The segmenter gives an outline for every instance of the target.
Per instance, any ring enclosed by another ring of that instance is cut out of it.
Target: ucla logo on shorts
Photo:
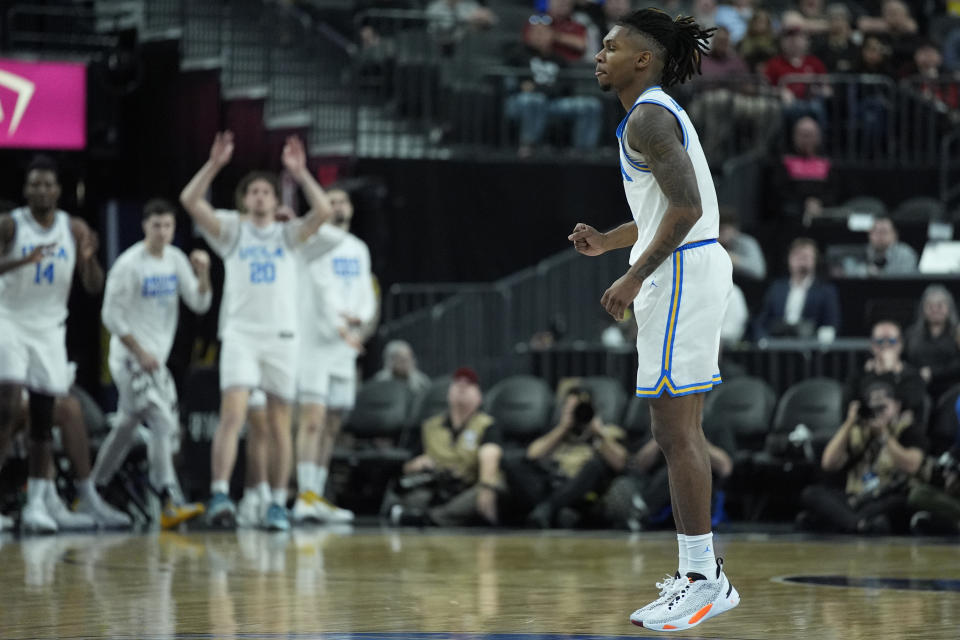
[[[177,295],[178,291],[178,279],[176,274],[164,274],[160,275],[146,276],[143,280],[141,291],[142,297],[148,298],[165,297]]]
[[[359,260],[355,258],[333,258],[333,269],[336,276],[343,278],[352,278],[360,276],[360,269]]]

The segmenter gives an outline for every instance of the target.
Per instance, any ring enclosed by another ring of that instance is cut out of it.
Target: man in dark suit
[[[770,286],[765,295],[762,307],[755,321],[755,333],[757,338],[765,337],[770,335],[812,337],[820,327],[832,327],[835,333],[840,328],[840,311],[837,291],[833,285],[816,279],[817,246],[813,240],[800,237],[791,242],[788,257],[789,277],[776,280]]]

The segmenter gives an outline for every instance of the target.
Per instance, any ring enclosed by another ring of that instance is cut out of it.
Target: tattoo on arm
[[[630,146],[642,154],[655,179],[669,202],[667,211],[652,241],[630,272],[637,279],[644,280],[678,248],[702,214],[700,194],[695,171],[689,156],[683,146],[676,118],[664,108],[658,105],[640,105],[628,122],[627,135]]]

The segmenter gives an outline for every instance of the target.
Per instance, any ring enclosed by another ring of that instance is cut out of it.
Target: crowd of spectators
[[[433,0],[425,3],[409,2],[400,5],[425,10],[426,30],[444,57],[462,53],[468,60],[467,70],[478,71],[487,63],[516,69],[499,80],[506,95],[501,108],[514,133],[520,155],[527,156],[547,145],[565,144],[583,151],[598,146],[599,134],[584,130],[587,117],[611,124],[613,109],[601,117],[591,70],[603,37],[620,17],[635,9],[654,5],[672,14],[691,14],[703,25],[719,28],[702,65],[704,80],[694,82],[692,90],[680,88],[683,99],[719,84],[732,91],[734,117],[760,118],[751,141],[774,143],[774,148],[788,144],[794,122],[812,116],[823,131],[855,126],[868,140],[882,135],[893,110],[887,87],[902,83],[946,113],[958,106],[959,96],[952,43],[960,37],[960,29],[950,29],[943,3],[909,3],[898,0],[863,2],[728,0],[687,0],[654,2],[639,0],[537,0],[529,4],[529,13],[503,0]],[[380,58],[385,47],[380,36],[393,37],[398,26],[371,20],[362,21],[358,37],[361,55]],[[845,88],[857,78],[817,83],[813,77],[828,74],[870,74],[858,92]],[[710,109],[700,109],[694,119],[703,135],[723,135],[709,120]],[[706,143],[713,163],[719,163],[726,152]],[[552,121],[558,123],[551,137],[542,133]],[[397,7],[397,2],[373,3],[372,7]],[[571,107],[571,98],[592,97]],[[774,135],[777,129],[784,131],[782,142]],[[529,114],[536,109],[544,114],[536,118]],[[559,68],[565,81],[556,79]],[[691,108],[689,99],[680,101]]]

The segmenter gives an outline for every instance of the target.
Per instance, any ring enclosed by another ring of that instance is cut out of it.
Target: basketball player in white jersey
[[[307,216],[282,224],[274,220],[280,201],[275,179],[264,173],[249,174],[238,186],[238,199],[250,218],[241,220],[237,212],[216,212],[204,197],[214,178],[231,159],[234,145],[232,132],[217,133],[208,161],[181,192],[181,202],[225,263],[224,299],[230,307],[224,310],[220,359],[221,412],[219,425],[212,444],[212,479],[208,518],[212,524],[234,525],[236,510],[229,496],[229,482],[236,459],[238,434],[246,417],[249,392],[257,387],[266,391],[268,421],[276,455],[276,464],[270,465],[272,501],[266,512],[264,524],[268,529],[285,530],[289,528],[285,505],[292,455],[290,427],[292,401],[295,397],[298,350],[298,268],[294,253],[303,251],[306,242],[332,214],[326,195],[306,167],[306,153],[300,139],[288,138],[282,153],[283,165],[301,187],[311,208]]]
[[[310,244],[329,242],[331,249],[304,266],[305,280],[300,307],[303,346],[298,381],[299,419],[297,438],[297,474],[299,495],[292,512],[295,522],[313,521],[335,523],[352,522],[355,516],[351,511],[337,507],[324,497],[326,480],[336,438],[340,429],[343,413],[353,408],[356,394],[357,360],[363,349],[364,331],[375,315],[376,305],[369,250],[366,244],[349,231],[354,210],[348,194],[343,189],[331,189],[327,192],[333,211],[332,223],[320,231]]]
[[[631,247],[630,269],[605,292],[600,303],[619,322],[632,302],[638,326],[637,344],[639,359],[636,395],[650,399],[653,435],[667,459],[674,517],[678,532],[680,566],[674,577],[659,584],[662,596],[632,614],[632,623],[654,630],[685,630],[738,605],[739,595],[726,578],[721,560],[715,559],[711,528],[711,473],[708,452],[701,426],[704,393],[720,383],[718,360],[721,321],[732,282],[732,264],[718,241],[719,218],[716,194],[707,162],[689,117],[663,89],[686,81],[699,71],[701,58],[713,29],[703,30],[690,16],[673,19],[657,9],[642,9],[621,19],[604,38],[602,50],[596,55],[596,77],[602,89],[615,91],[627,114],[618,129],[621,175],[633,220],[605,234],[580,222],[569,237],[579,252],[595,256],[609,250]]]
[[[56,166],[48,158],[36,158],[28,168],[24,194],[27,205],[0,217],[0,361],[0,453],[5,450],[20,407],[23,388],[29,391],[30,436],[27,503],[21,514],[21,526],[26,531],[51,533],[57,531],[58,523],[49,510],[53,503],[61,503],[49,472],[52,468],[52,423],[55,397],[66,395],[71,382],[65,343],[68,300],[75,269],[85,290],[94,294],[102,289],[104,275],[96,257],[98,239],[84,221],[57,209],[60,188]]]
[[[212,299],[209,271],[210,259],[206,251],[194,250],[188,257],[172,243],[176,222],[174,205],[156,198],[145,204],[142,223],[145,238],[131,246],[117,258],[107,276],[102,315],[104,326],[112,333],[108,364],[118,391],[117,422],[99,450],[94,469],[95,482],[101,486],[108,484],[133,445],[139,424],[143,422],[149,427],[148,456],[151,486],[162,499],[161,526],[167,530],[202,513],[203,504],[184,504],[174,470],[172,445],[179,427],[176,392],[166,365],[177,329],[180,298],[194,313],[203,314],[209,310]]]

